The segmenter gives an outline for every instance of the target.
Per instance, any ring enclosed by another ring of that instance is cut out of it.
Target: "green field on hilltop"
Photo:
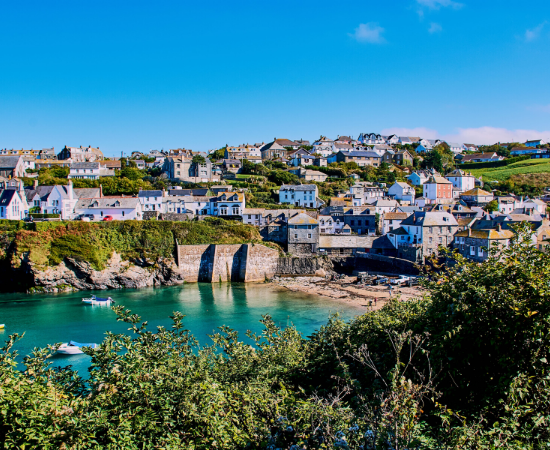
[[[550,178],[550,160],[546,159],[533,159],[514,163],[504,167],[475,169],[469,170],[476,177],[482,177],[483,181],[494,181],[503,182],[511,179],[515,182],[529,184],[535,186],[539,186],[546,185]]]

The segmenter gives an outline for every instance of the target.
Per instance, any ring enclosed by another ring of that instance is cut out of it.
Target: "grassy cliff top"
[[[263,243],[257,228],[237,222],[214,218],[208,218],[202,221],[173,222],[169,221],[124,221],[102,222],[52,222],[28,223],[0,220],[0,258],[11,258],[12,266],[19,267],[22,257],[27,257],[29,261],[39,266],[58,265],[66,256],[89,262],[96,269],[102,269],[114,251],[121,254],[124,259],[139,258],[146,258],[154,260],[160,257],[172,257],[176,238],[181,245]]]

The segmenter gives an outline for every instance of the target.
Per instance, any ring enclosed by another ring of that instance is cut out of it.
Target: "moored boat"
[[[98,344],[92,343],[80,343],[73,341],[69,341],[68,343],[64,343],[58,348],[57,353],[70,355],[77,354],[83,354],[82,347],[87,347],[96,348]]]
[[[94,296],[93,294],[90,298],[82,298],[83,303],[96,304],[107,304],[114,303],[114,300],[110,297],[103,298]]]
[[[0,324],[0,329],[4,329],[5,328],[5,324]]]

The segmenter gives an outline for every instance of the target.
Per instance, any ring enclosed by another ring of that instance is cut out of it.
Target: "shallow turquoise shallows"
[[[149,288],[134,290],[90,291],[67,294],[0,294],[0,323],[5,323],[5,329],[0,331],[0,340],[4,342],[9,334],[25,332],[25,337],[15,346],[21,355],[28,355],[33,348],[71,340],[89,343],[101,343],[106,331],[118,333],[127,332],[128,324],[117,322],[114,312],[107,306],[85,304],[80,300],[93,294],[102,297],[111,296],[119,304],[141,316],[143,321],[148,321],[149,329],[154,331],[158,325],[171,326],[170,316],[175,310],[185,314],[184,325],[204,344],[211,343],[207,336],[215,332],[217,327],[225,325],[237,330],[242,338],[248,329],[258,333],[263,329],[259,321],[264,314],[270,314],[279,326],[293,325],[306,336],[325,324],[330,315],[337,312],[346,320],[365,312],[366,308],[315,296],[295,293],[266,284],[221,283],[211,284],[198,283],[173,287]],[[55,356],[52,363],[59,366],[71,365],[85,375],[90,360],[86,355]]]

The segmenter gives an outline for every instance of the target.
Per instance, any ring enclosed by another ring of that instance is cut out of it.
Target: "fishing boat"
[[[96,304],[105,304],[107,305],[111,303],[114,303],[114,300],[110,297],[103,298],[97,297],[93,295],[89,298],[82,298],[83,303]]]
[[[86,347],[97,348],[97,344],[93,343],[80,343],[73,341],[69,341],[69,343],[64,343],[58,348],[57,353],[62,354],[70,355],[79,354],[83,354],[82,347]]]

